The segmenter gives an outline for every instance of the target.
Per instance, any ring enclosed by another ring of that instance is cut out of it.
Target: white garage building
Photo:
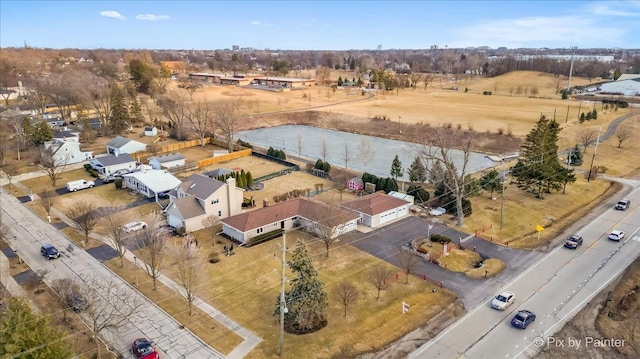
[[[341,204],[342,207],[352,210],[360,214],[361,218],[361,223],[372,228],[376,228],[384,225],[392,221],[409,215],[409,207],[413,204],[407,200],[394,197],[380,192],[361,197],[352,201]]]
[[[605,83],[601,85],[601,93],[621,94],[625,96],[636,96],[640,95],[640,74],[624,74],[619,77],[616,81]]]

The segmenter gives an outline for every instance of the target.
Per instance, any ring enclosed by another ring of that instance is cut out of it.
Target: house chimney
[[[265,198],[263,200],[263,207],[268,207],[268,200],[269,199]]]

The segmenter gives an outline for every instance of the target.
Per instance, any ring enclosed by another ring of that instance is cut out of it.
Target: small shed
[[[364,189],[364,183],[361,177],[354,177],[348,181],[348,188],[352,190],[360,190]]]
[[[146,126],[144,129],[144,135],[150,137],[157,136],[158,131],[156,127],[150,126]]]
[[[185,166],[185,158],[182,154],[178,153],[170,154],[160,156],[156,156],[149,158],[149,163],[153,169],[157,170],[162,169],[171,169],[179,167]]]

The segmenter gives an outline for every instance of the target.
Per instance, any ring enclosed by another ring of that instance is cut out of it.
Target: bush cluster
[[[386,193],[393,191],[398,191],[398,185],[395,179],[391,177],[383,178],[379,178],[372,174],[365,172],[362,177],[363,183],[370,183],[375,184],[375,190],[378,191],[382,190]]]
[[[322,170],[329,174],[331,167],[331,166],[329,162],[322,161],[321,159],[318,159],[315,164],[313,168],[320,170]]]
[[[271,147],[270,146],[267,152],[267,156],[269,156],[277,158],[282,160],[286,160],[286,153],[282,150],[277,150]]]
[[[430,236],[430,240],[433,242],[446,243],[451,243],[452,241],[452,239],[446,236],[438,234],[433,234]]]
[[[238,145],[247,148],[253,148],[253,145],[248,142],[243,141],[242,139],[238,139],[237,142]]]
[[[483,91],[483,95],[492,95],[492,92],[490,91]]]
[[[236,178],[236,187],[245,189],[252,186],[254,182],[250,171],[245,172],[243,168],[240,172],[234,172],[224,175],[219,175],[216,179],[222,182],[226,182],[227,178]]]

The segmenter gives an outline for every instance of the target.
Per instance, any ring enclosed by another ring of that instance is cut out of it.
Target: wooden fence
[[[214,157],[206,158],[197,162],[197,165],[199,168],[208,166],[213,164],[231,160],[242,157],[250,156],[252,153],[252,149],[246,149],[244,150],[238,151],[225,155]]]

